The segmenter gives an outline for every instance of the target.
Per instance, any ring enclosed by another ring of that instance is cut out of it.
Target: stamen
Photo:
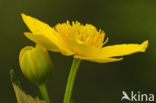
[[[64,38],[67,39],[71,37],[74,37],[78,39],[76,40],[78,40],[85,43],[89,45],[93,45],[93,46],[101,48],[103,45],[107,43],[108,39],[108,37],[104,43],[105,34],[104,31],[103,31],[100,29],[97,31],[96,27],[90,24],[83,25],[78,22],[79,21],[74,22],[73,20],[72,25],[68,22],[70,21],[65,22],[67,23],[57,24],[55,27],[55,28],[59,35],[60,35]]]

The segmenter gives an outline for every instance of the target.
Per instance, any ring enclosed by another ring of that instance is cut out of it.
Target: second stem
[[[50,103],[50,101],[47,90],[45,84],[40,84],[39,87],[41,94],[43,98],[46,102],[46,103]]]

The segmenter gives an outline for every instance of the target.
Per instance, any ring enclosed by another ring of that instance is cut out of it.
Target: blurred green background
[[[132,91],[144,93],[151,93],[156,94],[156,67],[155,69],[156,48],[156,0],[0,0],[0,45],[1,49],[0,54],[0,102],[3,103],[17,103],[10,79],[9,74],[9,70],[13,68],[16,72],[19,79],[22,83],[25,90],[28,93],[35,96],[39,93],[38,88],[31,83],[23,77],[19,68],[18,59],[18,55],[21,49],[25,46],[30,45],[34,45],[34,43],[27,39],[22,32],[29,31],[26,26],[23,22],[20,15],[22,13],[35,17],[53,26],[60,22],[64,22],[67,20],[77,20],[83,23],[89,23],[94,25],[98,28],[100,28],[104,30],[109,38],[108,44],[131,43],[140,43],[145,40],[149,40],[149,46],[146,53],[138,53],[130,56],[126,56],[123,61],[111,63],[103,64],[94,63],[86,61],[83,61],[80,67],[76,80],[72,98],[76,103],[121,103],[122,92],[123,90],[129,93]],[[72,57],[68,57],[55,53],[49,52],[52,58],[55,66],[55,71],[53,76],[50,80],[47,85],[50,96],[53,103],[62,103],[69,69],[72,61]]]

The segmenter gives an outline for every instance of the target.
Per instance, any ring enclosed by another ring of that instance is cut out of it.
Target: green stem
[[[43,98],[46,102],[46,103],[50,103],[50,101],[46,87],[46,85],[44,84],[40,84],[39,86],[40,92]]]
[[[62,103],[70,103],[71,99],[72,91],[74,84],[74,83],[78,69],[81,61],[82,60],[74,58],[72,64],[68,79],[67,83],[66,88],[64,99],[64,102]]]

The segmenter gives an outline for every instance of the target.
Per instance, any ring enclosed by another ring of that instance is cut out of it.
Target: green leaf
[[[15,73],[14,69],[11,69],[10,71],[10,75],[11,81],[17,85],[18,85],[18,87],[22,88],[20,81],[18,80],[15,74]]]
[[[11,69],[10,71],[10,75],[14,90],[16,95],[17,101],[19,103],[47,103],[45,101],[41,100],[40,101],[38,97],[34,98],[31,96],[22,91],[21,88],[22,87],[20,82],[17,78],[15,74],[14,69]]]
[[[39,100],[38,96],[37,98],[33,98],[33,97],[25,93],[14,83],[12,83],[13,85],[13,87],[15,91],[16,96],[18,103],[47,103],[45,101],[41,100]]]

